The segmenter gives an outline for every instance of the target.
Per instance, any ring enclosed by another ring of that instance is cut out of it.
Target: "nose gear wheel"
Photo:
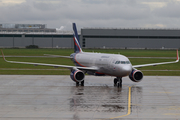
[[[119,87],[117,88],[122,87],[122,78],[120,77],[118,77],[114,79],[114,86],[115,86]]]

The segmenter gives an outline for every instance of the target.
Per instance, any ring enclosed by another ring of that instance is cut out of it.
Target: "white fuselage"
[[[98,69],[98,71],[96,72],[101,73],[107,75],[113,76],[122,77],[126,76],[130,74],[132,70],[132,66],[128,58],[122,55],[114,54],[95,53],[81,52],[79,52],[81,53],[77,53],[74,57],[74,61],[80,66],[85,67],[97,67]]]

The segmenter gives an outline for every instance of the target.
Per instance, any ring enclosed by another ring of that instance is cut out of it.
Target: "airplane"
[[[63,65],[52,64],[40,63],[24,62],[14,61],[10,61],[6,60],[2,50],[1,50],[3,58],[6,62],[12,63],[27,64],[35,65],[35,66],[39,65],[44,66],[61,67],[66,68],[71,70],[70,77],[76,84],[76,86],[80,86],[78,85],[84,86],[85,75],[86,73],[90,75],[100,76],[104,76],[106,75],[110,76],[114,76],[114,86],[121,87],[122,87],[122,77],[130,76],[128,77],[134,82],[140,82],[143,78],[143,74],[140,70],[136,69],[139,68],[149,66],[153,66],[166,64],[175,63],[179,62],[179,54],[177,49],[177,57],[176,61],[166,62],[156,63],[137,65],[132,65],[130,61],[126,56],[119,54],[111,54],[99,53],[83,52],[80,45],[79,38],[77,30],[76,25],[75,23],[72,24],[74,35],[73,33],[74,47],[74,53],[73,53],[69,56],[65,56],[53,55],[51,56],[56,56],[70,59],[74,62],[75,66]]]

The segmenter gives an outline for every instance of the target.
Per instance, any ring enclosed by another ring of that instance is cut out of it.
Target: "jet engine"
[[[143,77],[143,73],[139,70],[133,68],[133,69],[130,75],[129,76],[130,79],[134,82],[140,82],[141,81]]]
[[[84,74],[85,73],[80,70],[75,70],[73,71],[72,71],[70,75],[71,79],[75,82],[82,82],[83,81],[85,76]]]

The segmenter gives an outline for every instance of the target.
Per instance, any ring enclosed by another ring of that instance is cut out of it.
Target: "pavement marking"
[[[171,71],[180,71],[180,70],[141,70],[144,71],[168,71],[166,72]]]
[[[166,113],[164,114],[162,115],[171,115],[180,116],[180,113]]]
[[[132,85],[131,87],[124,85],[122,85],[128,87],[129,88],[128,97],[128,109],[127,114],[120,116],[109,118],[102,119],[98,119],[98,120],[102,120],[113,119],[119,118],[127,116],[131,114],[131,91]]]
[[[161,108],[159,109],[170,110],[180,110],[180,107],[174,106],[166,108]]]
[[[149,92],[151,93],[155,93],[166,94],[172,94],[174,92]]]
[[[110,119],[120,118],[123,117],[127,116],[131,114],[131,91],[132,85],[130,88],[128,85],[129,90],[128,97],[128,110],[127,114],[120,116],[109,118]]]

